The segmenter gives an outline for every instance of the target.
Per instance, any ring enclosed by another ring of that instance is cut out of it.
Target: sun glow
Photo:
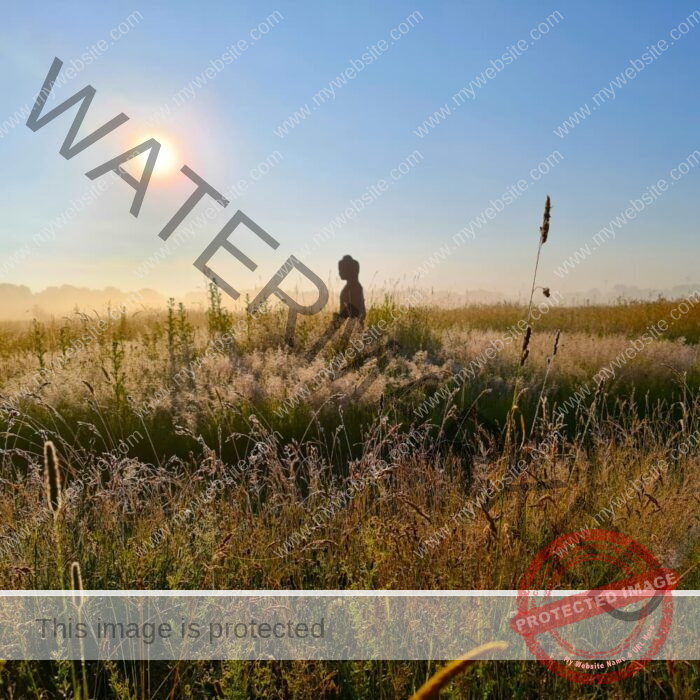
[[[159,143],[160,147],[151,178],[150,185],[166,184],[176,177],[185,162],[181,153],[171,140],[160,135],[152,135],[148,138],[153,138]],[[143,152],[133,159],[133,163],[128,163],[123,167],[138,180],[152,151]],[[125,148],[133,148],[136,144],[130,142]]]
[[[156,182],[160,182],[172,179],[180,170],[183,164],[182,159],[177,149],[170,140],[157,136],[155,138],[161,145],[152,176],[152,181]]]
[[[172,176],[179,172],[182,167],[180,160],[180,156],[172,142],[162,138],[156,138],[161,147],[158,153],[158,159],[153,170],[153,177],[167,178]]]

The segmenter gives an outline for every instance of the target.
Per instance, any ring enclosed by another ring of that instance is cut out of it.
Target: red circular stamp
[[[518,612],[511,622],[512,629],[523,637],[531,653],[554,673],[574,682],[596,684],[605,684],[628,678],[643,668],[662,648],[670,628],[673,610],[672,590],[678,585],[679,577],[673,570],[663,567],[646,548],[622,533],[600,529],[584,530],[560,536],[539,552],[520,582],[517,601]],[[602,581],[602,585],[598,585],[583,593],[575,593],[562,599],[553,599],[552,591],[575,588],[582,580]],[[643,605],[631,611],[622,609],[634,603]],[[590,649],[592,639],[605,648]],[[577,642],[566,641],[573,636]]]

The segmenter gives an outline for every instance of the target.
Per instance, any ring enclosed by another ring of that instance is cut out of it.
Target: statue
[[[340,310],[339,314],[341,318],[355,318],[359,319],[361,328],[364,324],[366,313],[363,289],[359,282],[359,262],[355,260],[349,255],[345,255],[339,262],[338,266],[340,279],[347,281],[345,286],[340,293]]]

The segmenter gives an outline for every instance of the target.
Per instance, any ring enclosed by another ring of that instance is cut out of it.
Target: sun
[[[166,184],[176,177],[184,164],[183,158],[178,148],[171,139],[158,135],[150,135],[149,138],[153,138],[161,145],[158,154],[150,180],[150,184]],[[151,151],[143,152],[133,159],[134,163],[127,163],[124,168],[139,180]],[[134,144],[130,142],[129,146],[133,148]]]
[[[181,158],[175,145],[169,140],[160,136],[156,136],[155,140],[159,142],[161,146],[158,155],[154,168],[152,176],[152,180],[156,182],[168,180],[172,179],[176,174],[180,172],[182,165]]]

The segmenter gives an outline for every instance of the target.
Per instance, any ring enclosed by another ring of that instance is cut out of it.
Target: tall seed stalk
[[[556,356],[558,352],[561,330],[557,330],[551,355],[547,359],[547,365],[542,385],[535,409],[535,414],[533,418],[529,435],[531,438],[535,429],[540,406],[543,402],[547,381]]]
[[[529,355],[529,348],[532,332],[531,323],[534,293],[537,288],[537,276],[542,248],[548,239],[551,214],[551,198],[549,193],[546,198],[542,224],[539,229],[539,240],[535,266],[532,279],[531,292],[528,304],[527,327],[522,346],[520,361],[516,370],[511,408],[508,413],[504,454],[506,461],[506,466],[510,455],[512,447],[513,434],[515,429],[515,413],[518,409],[518,402],[521,395],[520,383],[524,365]],[[543,288],[544,295],[549,298],[549,288]]]
[[[79,563],[75,560],[71,566],[71,588],[74,592],[73,603],[77,610],[78,623],[82,623],[82,608],[84,603],[82,574]],[[84,700],[89,700],[87,677],[83,638],[80,636],[80,657],[82,673],[82,690]]]
[[[45,495],[48,506],[53,516],[53,526],[57,557],[57,566],[61,590],[65,590],[65,583],[63,567],[63,553],[60,518],[63,508],[63,489],[61,469],[57,451],[53,442],[47,441],[44,445],[44,479]],[[74,696],[77,700],[81,699],[81,689],[78,683],[75,664],[72,659],[70,662],[71,674]],[[68,619],[68,610],[65,596],[62,597],[64,618],[67,627]],[[73,647],[69,640],[69,647]]]

